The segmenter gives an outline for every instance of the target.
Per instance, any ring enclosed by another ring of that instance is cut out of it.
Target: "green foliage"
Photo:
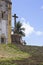
[[[7,44],[0,44],[0,65],[43,65],[43,47],[32,46],[28,46],[24,45],[26,46],[21,45],[9,44],[5,45]]]
[[[24,63],[25,61],[24,65],[39,65],[43,65],[43,47],[35,46],[18,46],[20,50],[21,49],[23,51],[28,52],[26,53],[31,54],[29,55],[31,56],[26,59],[24,59]],[[22,61],[22,63],[23,63],[23,62]],[[26,63],[27,63],[28,64],[26,64]]]
[[[2,61],[1,60],[0,65],[18,65],[15,63],[11,61],[13,60],[10,60],[6,61]]]
[[[16,24],[16,28],[15,33],[20,34],[22,36],[20,37],[25,36],[24,30],[26,29],[22,27],[22,22],[21,24],[19,20]]]
[[[5,45],[7,44],[3,44],[1,45],[0,43],[0,60],[5,60],[12,59],[16,60],[19,59],[17,60],[28,57],[29,56],[28,53],[23,52],[18,48],[16,47],[18,46],[11,44],[9,44]]]

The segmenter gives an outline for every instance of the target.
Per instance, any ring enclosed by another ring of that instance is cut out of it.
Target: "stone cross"
[[[14,24],[16,30],[16,18],[18,18],[18,15],[17,17],[15,13],[12,17],[14,17]]]

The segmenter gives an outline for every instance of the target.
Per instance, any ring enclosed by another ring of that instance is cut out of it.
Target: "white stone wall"
[[[6,5],[5,1],[0,1],[0,6],[1,4],[0,9],[2,11],[6,11]]]
[[[2,34],[5,34],[6,38],[7,36],[7,26],[6,22],[8,22],[6,20],[2,20]]]
[[[7,35],[8,37],[8,31],[7,22],[9,21],[5,20],[1,20],[0,23],[0,39],[2,35],[4,35],[6,39],[6,44],[7,42],[7,37],[8,39]]]
[[[4,33],[4,35],[6,39],[6,43],[7,43],[8,37],[8,3],[6,2],[5,1],[5,0],[4,0],[2,1],[0,1],[0,44],[1,42],[1,37]],[[4,16],[2,19],[2,12],[6,12],[3,14]],[[12,0],[7,0],[6,1],[10,1]]]
[[[8,25],[7,27],[8,21],[8,7],[6,6],[7,4],[4,0],[2,1],[0,1],[0,44],[1,42],[1,36],[4,35],[6,39],[6,43],[7,43],[8,33]],[[4,16],[2,19],[2,12],[6,12],[3,14]]]
[[[0,1],[0,20],[2,16],[2,11],[4,16],[3,18],[4,20],[8,19],[8,3],[7,3],[4,1]],[[5,12],[5,13],[4,14],[4,12]]]

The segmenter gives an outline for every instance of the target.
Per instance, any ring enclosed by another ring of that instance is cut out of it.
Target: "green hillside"
[[[10,62],[10,65],[11,65],[11,61],[14,60],[22,60],[23,58],[27,58],[31,55],[28,55],[28,53],[22,51],[18,48],[17,47],[16,45],[11,44],[5,45],[7,44],[0,44],[0,65],[4,65],[2,64],[7,65],[9,65]],[[14,65],[16,64],[14,62],[14,64]],[[13,65],[13,64],[12,64],[12,65]]]
[[[8,45],[4,44],[0,44],[0,65],[43,65],[43,47],[33,46],[25,46],[18,44],[6,44]]]
[[[19,49],[21,49],[23,51],[29,53],[27,54],[31,54],[29,55],[31,56],[26,59],[24,59],[24,63],[25,61],[24,65],[27,65],[25,64],[30,65],[43,65],[43,47],[35,46],[25,46],[17,45]]]

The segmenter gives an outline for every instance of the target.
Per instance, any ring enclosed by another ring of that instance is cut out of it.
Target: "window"
[[[4,38],[1,38],[1,43],[4,43]]]
[[[2,19],[3,17],[3,11],[2,13]]]
[[[3,12],[2,10],[2,19],[4,17],[5,11]]]

